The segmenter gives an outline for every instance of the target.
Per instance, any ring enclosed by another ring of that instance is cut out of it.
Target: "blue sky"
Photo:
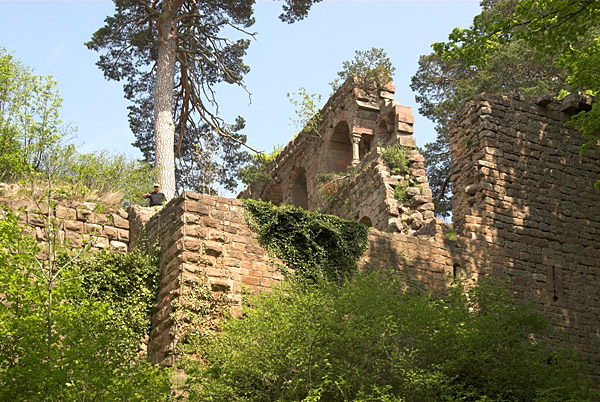
[[[294,116],[294,108],[285,95],[304,86],[309,93],[321,93],[323,104],[332,90],[328,83],[334,80],[344,61],[353,59],[355,50],[366,50],[372,47],[384,48],[395,67],[396,100],[401,104],[411,106],[415,117],[415,137],[419,146],[436,138],[432,123],[418,115],[418,106],[410,89],[410,77],[416,72],[419,55],[430,53],[430,43],[445,40],[453,27],[468,27],[480,8],[477,0],[326,0],[313,6],[307,19],[291,25],[280,22],[281,2],[267,0],[258,0],[255,9],[256,24],[251,29],[257,33],[245,60],[252,70],[244,80],[252,95],[251,101],[242,89],[226,86],[217,88],[221,116],[232,121],[239,114],[247,120],[245,132],[250,146],[270,152],[275,144],[286,144],[297,131],[289,119]],[[58,82],[59,91],[64,100],[61,119],[78,127],[75,143],[82,152],[106,150],[139,157],[140,153],[130,144],[135,140],[127,121],[127,102],[123,97],[121,83],[105,80],[101,72],[95,65],[98,55],[83,45],[102,24],[105,17],[113,14],[113,2],[108,0],[0,0],[0,47],[4,47],[24,64],[35,69],[37,75],[52,75]]]

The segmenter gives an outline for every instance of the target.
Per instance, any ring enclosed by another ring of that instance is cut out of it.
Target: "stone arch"
[[[282,190],[281,185],[272,181],[266,187],[261,198],[264,201],[270,202],[276,205],[280,205],[283,201]]]
[[[365,226],[369,227],[373,227],[372,220],[367,216],[363,216],[359,221],[359,223]]]
[[[295,167],[292,176],[291,199],[291,204],[304,209],[308,211],[308,194],[306,174],[306,170],[302,167]]]
[[[337,123],[327,145],[327,172],[341,172],[346,171],[347,167],[352,163],[353,157],[353,147],[350,138],[350,132],[348,124],[344,121]]]

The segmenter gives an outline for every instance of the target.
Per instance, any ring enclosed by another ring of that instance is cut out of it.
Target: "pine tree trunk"
[[[155,159],[159,184],[168,201],[174,197],[176,188],[175,179],[174,150],[174,136],[175,132],[173,114],[173,91],[176,55],[176,42],[174,26],[174,13],[168,9],[162,14],[159,28],[158,53],[154,99],[155,139]]]

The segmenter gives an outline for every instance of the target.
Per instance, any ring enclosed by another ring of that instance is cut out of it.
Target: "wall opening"
[[[291,195],[292,197],[291,204],[304,209],[308,211],[308,194],[307,185],[306,172],[304,168],[300,167],[294,169]]]
[[[372,146],[374,143],[374,136],[370,135],[363,134],[361,137],[361,140],[359,144],[359,160],[363,160],[366,155],[371,151]]]
[[[382,147],[386,145],[391,139],[391,135],[393,131],[394,127],[393,121],[395,114],[392,112],[390,112],[387,117],[381,120],[377,126],[376,133],[376,146]]]
[[[270,202],[276,205],[280,205],[283,201],[281,185],[274,182],[270,182],[267,186],[261,198],[264,201]]]
[[[328,157],[327,168],[327,172],[344,172],[352,162],[353,155],[352,150],[352,144],[349,137],[349,128],[347,122],[340,122],[335,128],[333,133],[330,138],[327,145],[327,153]]]
[[[368,216],[364,216],[364,217],[360,219],[359,223],[365,226],[369,227],[373,227],[371,219]]]

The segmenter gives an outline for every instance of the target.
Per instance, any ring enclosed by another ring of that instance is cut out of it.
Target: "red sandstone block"
[[[201,224],[204,226],[211,228],[219,228],[219,221],[216,219],[209,217],[203,217],[201,220]]]
[[[196,201],[186,200],[184,203],[184,211],[194,213],[203,216],[207,216],[210,214],[211,210],[210,211],[210,206],[202,202],[202,200]]]
[[[205,240],[202,244],[203,252],[207,255],[217,257],[221,256],[223,252],[224,248],[223,243],[218,242],[209,240]]]
[[[225,225],[224,227],[223,225],[223,230],[226,232],[231,234],[235,234],[239,233],[239,228],[235,226],[229,225]]]
[[[129,230],[121,229],[117,229],[118,240],[119,240],[127,242],[129,241]]]
[[[192,251],[199,251],[201,246],[200,247],[201,243],[197,238],[191,237],[185,237],[183,240],[183,246],[185,250]]]
[[[250,254],[261,255],[267,254],[266,250],[261,247],[257,245],[249,244],[247,244],[246,247],[245,251]]]
[[[205,275],[210,278],[227,278],[229,275],[228,271],[223,269],[207,268],[203,269]]]
[[[255,269],[251,269],[249,273],[249,276],[254,277],[261,277],[263,276],[263,272],[261,270]],[[254,264],[253,265],[254,267]]]
[[[104,235],[109,238],[107,239],[113,240],[117,239],[118,235],[117,234],[117,229],[113,227],[109,226],[105,226],[103,229],[104,231]]]
[[[260,279],[259,277],[255,277],[250,276],[242,278],[242,283],[253,286],[258,286],[260,283]]]
[[[218,242],[224,243],[228,241],[228,237],[223,231],[214,229],[210,229],[208,232],[208,239],[211,240]]]

